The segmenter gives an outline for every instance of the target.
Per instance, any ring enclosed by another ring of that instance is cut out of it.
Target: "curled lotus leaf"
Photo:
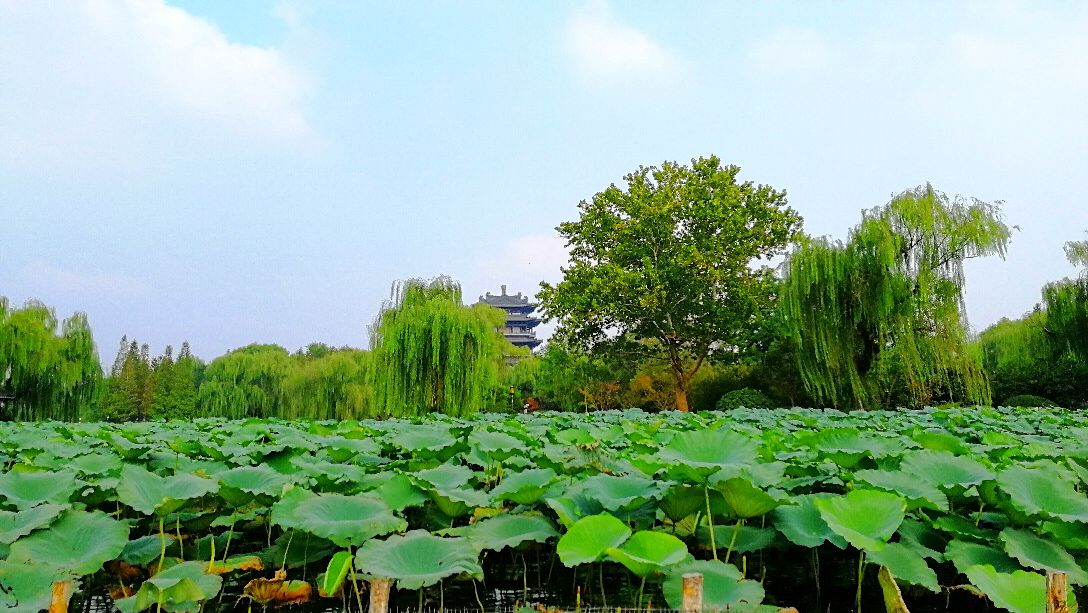
[[[1052,462],[1031,467],[1021,466],[1012,466],[1002,471],[998,476],[997,482],[1003,490],[1009,494],[1012,504],[1021,511],[1030,515],[1042,515],[1067,521],[1088,523],[1088,497],[1076,490],[1074,485]]]
[[[988,565],[1003,573],[1010,573],[1017,570],[1022,570],[1020,565],[1003,551],[986,545],[965,540],[955,539],[948,543],[944,555],[947,560],[951,561],[958,571],[965,574],[968,568],[978,565]]]
[[[1052,541],[1040,537],[1026,530],[1007,528],[1001,532],[1000,537],[1005,547],[1005,552],[1017,560],[1026,567],[1047,571],[1056,571],[1066,573],[1071,584],[1083,585],[1088,583],[1088,575],[1065,549]]]
[[[72,471],[51,471],[39,472],[31,470],[22,470],[17,467],[0,475],[0,496],[10,504],[21,510],[45,503],[58,504],[66,504],[79,487],[80,482]]]
[[[947,452],[926,449],[908,452],[904,454],[900,467],[901,471],[941,488],[957,486],[967,488],[995,478],[995,473],[975,459]]]
[[[45,527],[51,523],[64,511],[70,506],[47,503],[32,507],[22,511],[12,512],[0,510],[0,544],[9,544],[37,529]]]
[[[120,555],[128,541],[129,528],[127,523],[116,520],[99,511],[92,512],[68,510],[46,530],[36,531],[14,542],[9,549],[8,561],[43,564],[78,575],[92,574],[99,570],[105,562],[116,558]]]
[[[886,568],[897,580],[922,587],[932,592],[939,592],[940,588],[936,574],[921,556],[906,545],[899,543],[890,543],[879,550],[867,553],[869,560]]]
[[[670,534],[652,531],[641,531],[633,533],[621,546],[609,548],[607,554],[609,558],[622,564],[639,577],[643,577],[662,572],[689,557],[687,546],[678,538]]]
[[[814,503],[829,528],[856,548],[872,551],[881,549],[903,521],[906,507],[905,501],[897,495],[875,490],[854,490],[843,496],[815,499]]]
[[[250,580],[243,589],[243,596],[263,605],[270,605],[276,607],[309,602],[312,595],[312,585],[302,580],[287,580],[285,571],[281,570],[276,572],[273,578],[257,578]]]
[[[222,578],[217,575],[206,572],[207,563],[195,561],[178,563],[155,574],[144,582],[134,595],[115,601],[117,608],[123,613],[136,613],[155,607],[173,613],[196,613],[201,610],[205,602],[218,594],[222,586]]]
[[[191,474],[177,474],[167,477],[162,477],[139,466],[128,464],[122,470],[120,479],[116,491],[119,500],[124,504],[146,515],[166,516],[180,508],[190,499],[195,499],[218,490],[218,483],[214,480],[202,478]]]
[[[658,455],[661,460],[691,474],[695,478],[705,480],[712,474],[726,467],[756,464],[759,442],[749,437],[729,430],[715,429],[685,431],[674,436],[660,451]]]
[[[616,475],[597,474],[580,482],[580,490],[586,497],[599,501],[603,509],[612,512],[633,509],[661,496],[667,486],[656,480],[650,479],[638,474]]]
[[[1008,573],[1000,572],[988,565],[977,565],[966,568],[964,573],[972,584],[984,594],[997,606],[1015,613],[1045,613],[1046,605],[1046,580],[1043,575],[1019,570]]]
[[[340,551],[333,555],[328,564],[325,572],[318,577],[318,592],[321,597],[332,598],[339,596],[348,574],[352,570],[353,562],[353,554],[349,551]]]
[[[565,566],[571,567],[599,560],[608,549],[618,547],[631,535],[631,529],[623,522],[609,514],[600,514],[581,518],[568,529],[557,544],[557,553]]]
[[[541,515],[506,513],[480,520],[471,525],[444,531],[447,535],[465,537],[478,551],[487,550],[498,551],[508,547],[516,547],[526,542],[543,542],[559,535],[551,521]]]
[[[234,505],[238,506],[250,501],[255,495],[278,496],[286,485],[291,482],[289,478],[266,466],[243,466],[230,469],[217,475],[221,489],[220,494]]]
[[[854,479],[874,488],[901,495],[908,503],[908,509],[927,508],[944,511],[948,510],[949,502],[947,496],[934,485],[924,480],[920,480],[917,475],[899,471],[871,470],[859,470],[854,473]]]
[[[371,577],[389,578],[396,581],[401,589],[416,589],[434,584],[446,577],[464,574],[482,580],[483,571],[479,564],[475,548],[464,538],[446,538],[435,536],[423,530],[415,530],[402,535],[391,536],[384,540],[372,539],[359,548],[355,558],[355,566],[361,572]]]
[[[739,477],[734,477],[713,484],[715,489],[720,492],[731,509],[736,516],[744,519],[762,516],[784,503],[782,492],[766,491],[752,484],[749,480]]]
[[[207,571],[212,574],[221,575],[241,571],[260,571],[264,569],[264,564],[260,557],[253,555],[237,555],[223,560],[219,560],[209,563]]]
[[[772,511],[772,517],[776,528],[785,535],[788,540],[800,546],[810,548],[817,547],[826,542],[830,542],[840,548],[845,548],[847,544],[845,540],[829,527],[815,504],[815,500],[820,497],[829,498],[831,494],[816,494],[794,498],[794,504],[781,506]]]
[[[510,473],[492,490],[491,494],[496,501],[509,500],[519,504],[532,504],[536,502],[544,495],[548,488],[557,478],[555,471],[549,468],[532,468],[526,470]]]

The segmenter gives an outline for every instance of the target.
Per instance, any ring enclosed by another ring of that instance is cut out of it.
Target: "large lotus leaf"
[[[44,564],[79,575],[94,574],[107,561],[117,558],[128,541],[129,526],[124,522],[116,520],[99,511],[92,512],[68,510],[47,530],[37,531],[11,544],[8,560],[12,562],[30,562]]]
[[[0,544],[9,544],[37,529],[47,526],[65,510],[69,508],[69,505],[43,504],[18,512],[0,511]]]
[[[118,499],[124,504],[146,515],[156,514],[162,516],[168,515],[183,506],[187,500],[197,498],[218,490],[218,485],[216,481],[189,474],[176,474],[169,477],[162,477],[137,465],[124,465],[116,491]]]
[[[410,478],[400,473],[386,473],[387,477],[381,485],[370,492],[380,498],[394,511],[402,511],[407,508],[421,506],[430,499],[419,488],[415,486]]]
[[[758,488],[744,478],[735,477],[714,484],[715,489],[722,493],[725,500],[736,516],[742,518],[760,517],[784,503],[782,497]]]
[[[1015,613],[1046,613],[1046,580],[1043,575],[1019,570],[1011,573],[1002,573],[987,565],[977,565],[966,568],[965,573],[972,584],[987,596],[997,606]]]
[[[172,613],[197,613],[203,607],[204,603],[218,594],[223,582],[220,576],[206,572],[207,562],[190,561],[177,564],[156,574],[145,581],[135,595],[118,600],[115,604],[122,613],[136,613],[155,606]]]
[[[814,502],[822,517],[831,529],[856,548],[872,551],[876,551],[882,548],[904,519],[906,506],[904,500],[897,495],[875,490],[854,490],[843,496],[828,498],[817,498]]]
[[[472,446],[490,455],[508,456],[524,448],[526,443],[508,434],[479,428],[473,430],[468,440]]]
[[[976,460],[942,451],[920,450],[905,453],[900,468],[903,472],[941,488],[947,488],[958,486],[966,488],[994,478],[994,472]]]
[[[548,488],[557,478],[555,471],[549,468],[534,468],[516,472],[509,473],[503,479],[491,492],[496,501],[510,500],[519,504],[532,504],[536,502],[544,495]]]
[[[432,535],[423,530],[415,530],[402,535],[395,535],[383,540],[374,539],[365,543],[356,553],[355,566],[359,571],[369,576],[393,579],[401,589],[416,589],[434,584],[446,577],[465,574],[477,579],[482,579],[483,573],[478,561],[476,549],[464,538],[444,538]]]
[[[678,522],[692,515],[705,509],[705,493],[703,487],[695,487],[682,484],[675,484],[666,491],[657,505],[672,522]]]
[[[71,575],[47,565],[14,563],[0,560],[0,609],[6,613],[37,613],[49,609],[52,598],[52,587],[54,582],[72,579]]]
[[[792,542],[803,547],[812,548],[820,546],[826,541],[831,543],[840,548],[845,548],[847,544],[845,540],[831,529],[821,515],[814,502],[819,497],[830,497],[829,493],[799,497],[795,499],[796,504],[777,507],[772,513],[775,527],[780,531]]]
[[[122,467],[123,463],[116,455],[96,452],[79,456],[71,460],[68,466],[82,475],[104,476],[108,474],[116,474]]]
[[[661,495],[666,486],[659,482],[637,474],[619,475],[610,475],[598,474],[583,480],[579,485],[579,489],[589,498],[598,500],[606,511],[618,511],[636,508]]]
[[[626,524],[609,514],[601,514],[581,518],[559,539],[557,546],[557,552],[562,563],[569,567],[596,561],[610,548],[620,546],[631,534],[631,530]]]
[[[686,545],[678,538],[670,534],[652,531],[639,531],[630,536],[628,540],[618,547],[608,548],[607,553],[609,558],[622,564],[639,577],[646,577],[652,574],[661,572],[689,557]]]
[[[846,468],[854,468],[863,457],[870,456],[878,458],[898,453],[902,450],[902,442],[884,438],[880,438],[860,432],[857,428],[827,428],[813,435],[815,446],[832,461]]]
[[[401,430],[392,430],[386,437],[388,441],[404,450],[417,454],[424,451],[436,452],[451,446],[457,442],[457,438],[453,435],[448,427],[436,425],[410,425]]]
[[[556,514],[561,524],[568,528],[572,526],[581,518],[602,513],[603,508],[598,500],[588,498],[583,492],[577,492],[571,495],[555,498],[548,498],[544,501]]]
[[[971,449],[965,444],[961,438],[946,431],[925,431],[917,433],[912,436],[913,440],[918,443],[927,450],[932,450],[954,454],[962,455],[971,453]]]
[[[923,558],[910,548],[900,543],[889,543],[880,550],[867,553],[869,560],[887,568],[892,575],[898,580],[907,583],[920,586],[932,592],[939,592],[940,588],[936,574]]]
[[[733,431],[704,429],[687,431],[677,434],[659,452],[659,458],[665,462],[687,470],[692,476],[703,481],[716,471],[728,466],[756,464],[759,442],[753,439]]]
[[[552,523],[546,518],[540,515],[516,514],[503,514],[484,519],[470,525],[445,531],[448,535],[466,537],[478,551],[487,550],[499,551],[507,547],[515,547],[525,542],[542,542],[559,535]]]
[[[220,495],[233,505],[240,506],[250,502],[256,495],[279,496],[284,488],[290,481],[287,477],[264,465],[258,466],[246,466],[238,467],[219,473],[217,477],[220,483]]]
[[[1005,546],[1005,551],[1026,567],[1047,571],[1057,571],[1066,573],[1070,583],[1082,585],[1088,583],[1088,575],[1065,549],[1051,541],[1039,537],[1028,531],[1008,528],[1002,531],[1000,537]]]
[[[334,597],[340,593],[348,573],[352,570],[353,564],[353,554],[349,551],[340,551],[333,555],[328,564],[325,573],[318,576],[318,590],[320,595],[324,597]]]
[[[898,542],[908,547],[923,558],[927,558],[939,562],[944,562],[943,552],[947,544],[948,539],[928,524],[908,518],[904,520],[897,531],[899,536]]]
[[[1002,489],[1008,493],[1014,506],[1028,514],[1049,516],[1068,521],[1088,523],[1088,497],[1076,491],[1073,483],[1066,479],[1056,466],[1043,464],[1035,467],[1014,466],[1003,470],[998,477],[998,482]]]
[[[949,505],[946,495],[935,486],[928,482],[920,479],[915,475],[904,472],[896,472],[880,470],[859,470],[854,473],[854,479],[878,489],[893,493],[897,493],[907,500],[909,509],[924,508],[946,511]]]
[[[957,570],[965,574],[968,568],[978,565],[988,565],[1003,573],[1007,573],[1023,569],[1020,565],[1003,551],[982,544],[960,540],[953,540],[948,543],[945,552],[945,558],[953,563]]]
[[[744,580],[741,572],[733,565],[714,560],[696,561],[692,560],[677,565],[672,569],[662,586],[662,591],[667,603],[671,609],[678,610],[682,607],[682,575],[689,573],[697,573],[703,575],[703,610],[726,611],[741,613],[757,610],[765,595],[762,585],[756,581]]]
[[[1059,544],[1067,550],[1080,552],[1088,551],[1088,532],[1083,524],[1055,521],[1047,521],[1041,523],[1039,527],[1041,531],[1052,537]]]
[[[26,509],[43,503],[66,504],[81,484],[74,473],[67,471],[58,471],[36,472],[14,469],[0,475],[0,496],[18,509]]]
[[[729,525],[715,525],[715,539],[714,544],[720,549],[726,549],[732,542],[732,552],[737,553],[746,553],[762,549],[774,542],[777,533],[776,529],[743,525],[729,524]],[[709,547],[710,542],[708,526],[697,527],[696,532],[697,539],[700,544]]]
[[[300,488],[294,488],[272,507],[271,522],[286,528],[299,529],[319,537],[327,539],[342,547],[357,546],[373,537],[407,529],[407,523],[404,519],[397,517],[381,499],[367,495],[313,494]]]
[[[475,473],[469,468],[462,465],[443,464],[437,467],[419,471],[414,474],[417,484],[431,491],[436,497],[436,501],[440,506],[445,502],[441,498],[470,507],[479,507],[488,506],[491,497],[486,493],[473,489],[470,482]],[[459,515],[464,509],[450,508],[447,514],[452,516]]]
[[[998,531],[978,526],[973,522],[963,517],[952,515],[947,515],[938,518],[933,521],[934,528],[944,532],[948,533],[954,537],[983,542],[994,542],[997,538]]]
[[[131,565],[145,565],[160,556],[165,542],[166,547],[172,546],[176,538],[173,534],[164,533],[145,536],[129,541],[118,558]]]

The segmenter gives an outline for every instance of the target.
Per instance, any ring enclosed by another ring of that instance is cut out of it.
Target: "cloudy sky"
[[[968,313],[975,329],[1032,308],[1044,283],[1075,273],[1060,251],[1063,241],[1085,238],[1088,223],[1088,3],[1080,2],[580,2],[356,2],[324,0],[0,0],[0,293],[16,303],[38,297],[63,315],[87,311],[107,362],[123,333],[160,348],[188,339],[205,359],[252,342],[277,342],[293,350],[311,341],[365,346],[367,327],[395,279],[449,274],[462,282],[469,299],[503,284],[533,294],[540,280],[555,280],[566,257],[553,227],[577,216],[577,204],[639,166],[714,154],[740,166],[744,178],[785,189],[810,233],[843,237],[864,209],[885,203],[893,193],[929,181],[945,192],[1003,201],[1008,223],[1019,225],[1007,260],[971,262],[968,271]]]

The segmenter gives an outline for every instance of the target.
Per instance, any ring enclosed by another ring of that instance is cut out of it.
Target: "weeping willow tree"
[[[370,388],[367,378],[370,362],[368,352],[357,350],[336,350],[320,357],[296,356],[298,363],[287,375],[283,383],[283,404],[280,417],[291,419],[302,418],[325,419],[351,419],[370,416]]]
[[[976,353],[967,350],[963,295],[965,259],[1004,254],[1011,234],[996,205],[975,200],[951,199],[927,185],[901,193],[885,205],[865,212],[845,243],[821,239],[803,239],[783,265],[785,276],[779,303],[793,342],[799,372],[808,393],[818,402],[841,408],[868,408],[893,405],[917,406],[945,398],[987,404],[991,396]]]
[[[55,419],[75,421],[96,397],[102,374],[90,327],[85,314],[78,313],[59,323],[53,310],[39,302],[29,301],[20,309],[10,309],[7,299],[0,297],[0,394],[14,396],[0,414],[0,418],[27,420]]]
[[[487,395],[499,381],[499,370],[507,343],[497,330],[506,322],[503,311],[484,305],[463,306],[461,286],[446,276],[430,280],[413,279],[394,284],[391,297],[383,306],[370,330],[372,354],[372,381],[375,415],[401,416],[437,412],[458,416],[474,413],[485,404]]]
[[[249,417],[275,417],[281,415],[282,407],[283,381],[294,365],[291,357],[287,350],[277,345],[265,345],[255,344],[232,351],[212,361],[207,367],[196,398],[201,415],[223,417],[235,419]]]
[[[1046,285],[1043,290],[1043,301],[1046,312],[1046,327],[1058,351],[1067,351],[1080,362],[1088,362],[1088,241],[1074,241],[1065,244],[1066,256],[1072,264],[1086,267],[1077,279],[1067,279]]]

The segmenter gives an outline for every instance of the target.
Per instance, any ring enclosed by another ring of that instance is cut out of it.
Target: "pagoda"
[[[517,347],[526,347],[531,350],[541,344],[541,340],[537,338],[534,328],[541,323],[540,319],[532,316],[537,304],[530,303],[528,297],[519,293],[515,295],[507,295],[507,285],[501,285],[501,295],[494,295],[489,292],[479,298],[479,303],[503,310],[506,314],[505,326],[500,329],[506,339]]]

